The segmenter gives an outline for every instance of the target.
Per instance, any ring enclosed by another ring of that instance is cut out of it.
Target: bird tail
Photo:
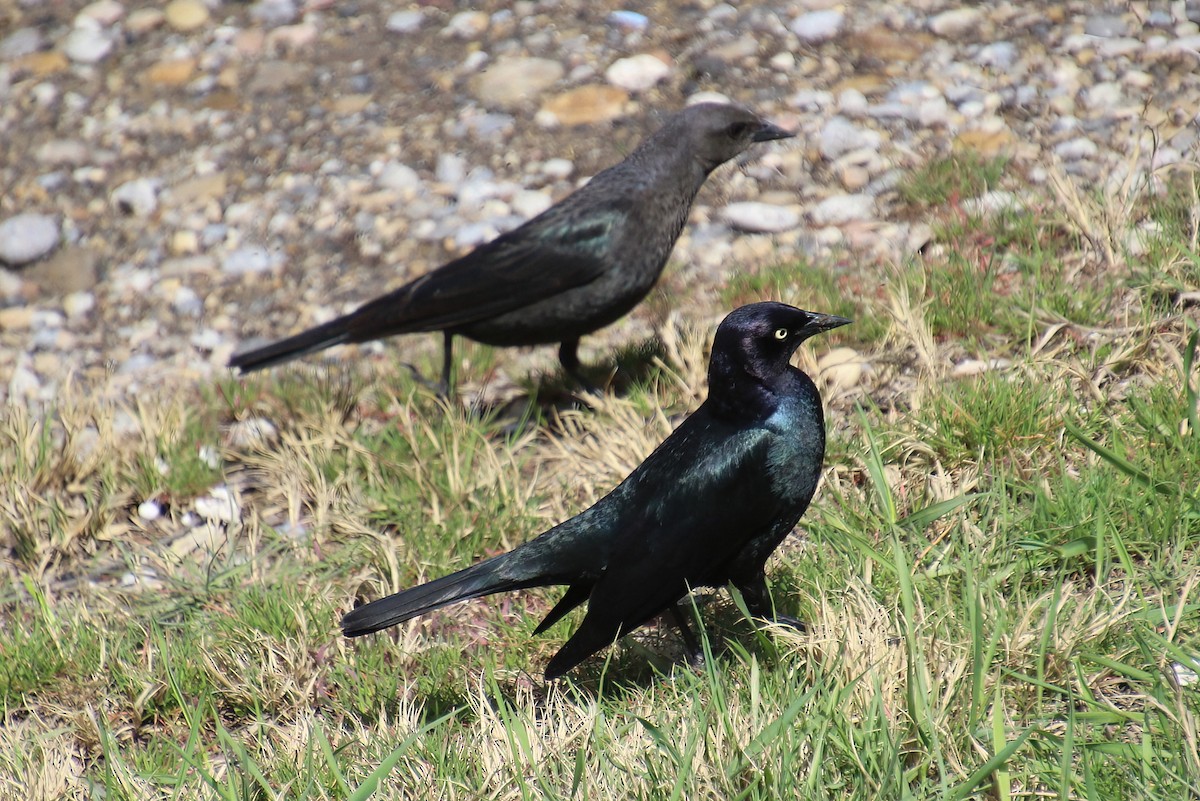
[[[513,570],[514,564],[511,552],[484,561],[455,573],[369,603],[352,610],[343,617],[341,624],[345,636],[355,637],[372,633],[450,604],[495,593],[521,589],[553,583],[542,576]]]
[[[257,349],[233,355],[228,363],[230,367],[240,369],[243,373],[262,369],[337,345],[351,341],[349,319],[352,315],[346,315],[279,341],[267,345]]]

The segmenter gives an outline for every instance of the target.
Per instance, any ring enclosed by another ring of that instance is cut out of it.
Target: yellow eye
[[[788,329],[784,328],[780,328],[775,330],[774,335],[777,340],[785,340],[789,335]]]

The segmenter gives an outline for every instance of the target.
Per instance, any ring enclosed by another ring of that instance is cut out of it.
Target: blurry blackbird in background
[[[442,392],[449,392],[454,334],[494,346],[525,346],[560,342],[559,359],[566,373],[585,387],[577,352],[580,337],[618,320],[640,302],[657,280],[686,221],[694,198],[710,172],[754,143],[793,136],[742,107],[703,102],[676,113],[622,162],[597,174],[588,183],[525,224],[346,315],[277,342],[232,356],[230,366],[248,373],[339,344],[360,343],[404,333],[444,331]]]
[[[343,617],[342,627],[347,637],[368,634],[455,602],[510,590],[565,583],[567,591],[536,629],[539,634],[583,602],[589,603],[581,625],[546,666],[546,679],[557,678],[591,655],[665,611],[672,612],[693,655],[698,649],[678,604],[692,588],[732,584],[740,590],[752,615],[796,625],[795,620],[774,614],[764,573],[765,561],[796,524],[812,499],[822,467],[825,439],[822,401],[811,379],[788,362],[799,344],[813,335],[847,324],[849,320],[770,302],[744,306],[728,314],[717,330],[709,364],[709,397],[626,479],[590,508],[511,551],[439,579],[360,606]]]

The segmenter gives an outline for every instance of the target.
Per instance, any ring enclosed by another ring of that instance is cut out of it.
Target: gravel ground
[[[52,400],[68,378],[92,392],[121,396],[221,375],[229,354],[245,340],[281,336],[341,313],[534,215],[599,169],[620,159],[665,113],[714,93],[745,104],[800,132],[795,140],[761,147],[711,179],[674,254],[673,299],[691,313],[720,315],[715,291],[728,271],[803,255],[895,260],[925,242],[928,228],[897,213],[894,186],[903,173],[958,145],[1009,156],[1036,192],[1054,163],[1086,185],[1123,180],[1128,171],[1196,159],[1200,80],[1200,3],[1040,2],[957,5],[930,0],[909,2],[594,3],[574,0],[498,3],[261,0],[253,3],[175,0],[166,5],[74,0],[0,0],[0,397],[36,405]],[[585,341],[592,351],[647,334],[653,317],[645,305],[626,320]],[[553,348],[503,353],[502,370],[553,365]],[[437,337],[395,339],[398,348],[435,350]]]

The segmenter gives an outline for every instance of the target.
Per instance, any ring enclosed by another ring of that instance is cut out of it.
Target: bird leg
[[[734,584],[742,594],[747,609],[754,617],[759,618],[803,632],[807,630],[807,624],[795,617],[776,612],[765,578],[765,574],[760,573],[751,580]]]
[[[602,390],[591,383],[582,371],[582,366],[577,353],[579,338],[564,341],[560,344],[559,355],[560,363],[565,373],[570,377],[586,392],[593,395],[602,395]]]
[[[703,664],[704,658],[703,650],[688,624],[688,617],[680,602],[676,602],[670,608],[672,616],[680,631],[687,653],[687,661],[692,667],[697,667]]]
[[[444,332],[443,359],[443,365],[442,378],[438,393],[443,399],[448,399],[452,388],[454,384],[452,375],[453,367],[453,335],[449,331]]]
[[[414,380],[423,387],[444,400],[448,400],[453,387],[452,376],[453,365],[452,354],[452,334],[444,331],[443,361],[442,380],[436,383],[423,376],[416,366],[410,363],[402,363],[409,370]]]

